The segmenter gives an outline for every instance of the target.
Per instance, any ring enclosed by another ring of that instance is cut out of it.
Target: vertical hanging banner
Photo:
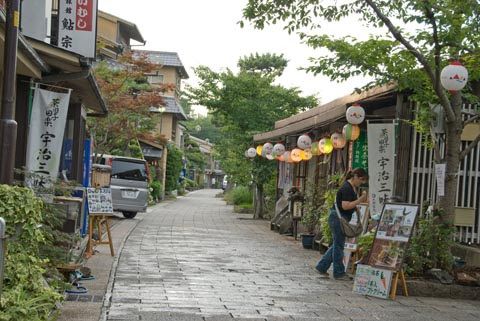
[[[370,214],[375,215],[381,212],[383,204],[393,194],[394,180],[395,146],[395,125],[392,121],[391,123],[378,123],[374,124],[370,123],[367,124],[368,165],[369,180]]]
[[[88,58],[95,58],[97,25],[97,0],[59,0],[59,11],[58,15],[59,19],[58,38],[58,47],[81,55]]]
[[[66,121],[71,89],[66,93],[53,92],[37,88],[36,87],[32,107],[31,124],[29,130],[27,145],[26,166],[28,172],[34,174],[34,177],[27,182],[29,186],[36,187],[49,187],[49,180],[54,180],[57,178],[60,160]]]

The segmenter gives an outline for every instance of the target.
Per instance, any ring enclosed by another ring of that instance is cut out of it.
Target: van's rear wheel
[[[135,212],[123,211],[122,213],[125,218],[130,219],[134,218],[137,214],[137,212]]]

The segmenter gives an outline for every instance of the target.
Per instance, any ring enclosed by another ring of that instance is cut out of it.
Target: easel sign
[[[110,188],[87,188],[87,192],[88,208],[89,214],[113,214],[113,210],[112,195]]]
[[[391,203],[385,203],[383,208],[370,255],[369,261],[369,265],[380,268],[390,269],[396,271],[401,270],[408,244],[410,238],[415,224],[418,212],[418,205]]]
[[[353,289],[353,293],[356,293],[362,295],[366,295],[380,298],[384,299],[388,299],[390,294],[393,271],[389,270],[381,269],[367,265],[361,265],[359,264],[356,271]]]

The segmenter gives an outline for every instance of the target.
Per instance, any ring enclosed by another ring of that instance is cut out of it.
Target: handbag
[[[359,224],[351,224],[344,219],[341,215],[337,204],[335,200],[335,206],[336,212],[340,221],[340,225],[342,232],[346,237],[351,238],[356,237],[362,234],[363,230],[363,226],[359,220]]]

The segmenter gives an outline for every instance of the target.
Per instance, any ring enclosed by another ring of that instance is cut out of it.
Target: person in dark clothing
[[[345,244],[345,236],[342,232],[340,225],[340,221],[338,217],[334,206],[330,211],[328,222],[333,235],[333,243],[315,267],[316,271],[323,277],[329,277],[327,271],[333,262],[333,275],[336,280],[352,280],[346,273],[343,261],[343,252]],[[352,171],[347,172],[341,185],[336,195],[336,204],[343,218],[348,222],[351,220],[353,212],[356,211],[359,218],[360,216],[357,209],[358,205],[367,201],[367,197],[366,193],[357,198],[357,190],[360,185],[368,181],[368,174],[363,168],[357,168]]]

